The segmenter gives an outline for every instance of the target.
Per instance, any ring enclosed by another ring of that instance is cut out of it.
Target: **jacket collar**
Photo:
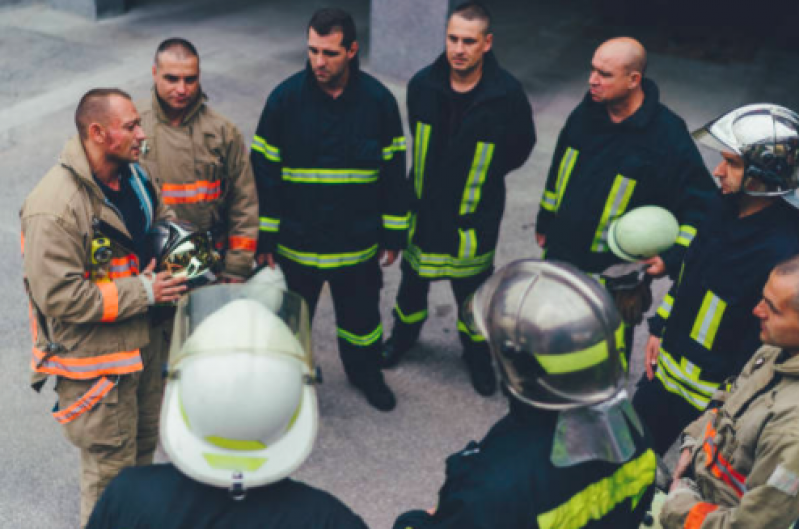
[[[644,99],[640,108],[634,113],[623,121],[619,123],[613,123],[608,115],[605,104],[595,102],[590,98],[590,93],[586,93],[583,100],[583,104],[586,105],[592,118],[604,125],[618,127],[622,127],[636,129],[646,129],[653,119],[657,110],[659,103],[659,90],[656,84],[648,78],[642,79],[642,87],[644,94]]]
[[[479,101],[501,97],[505,95],[507,91],[500,79],[500,75],[501,69],[493,51],[490,51],[484,55],[482,76],[475,89],[478,90],[474,101]],[[451,93],[450,84],[450,66],[446,57],[446,51],[436,59],[432,65],[428,79],[429,84],[449,95]]]
[[[794,378],[799,378],[799,354],[795,354],[792,356],[788,355],[787,351],[783,350],[780,354],[780,358],[774,367],[775,372]]]
[[[200,88],[200,94],[184,116],[181,125],[184,125],[191,121],[199,112],[205,104],[208,98],[206,94]],[[160,98],[157,94],[155,87],[151,88],[152,96],[152,107],[158,120],[169,125],[170,121],[165,112]]]
[[[80,135],[76,135],[67,142],[60,155],[60,164],[71,171],[77,178],[79,182],[89,188],[99,196],[102,197],[103,193],[94,180],[87,156],[80,139]]]

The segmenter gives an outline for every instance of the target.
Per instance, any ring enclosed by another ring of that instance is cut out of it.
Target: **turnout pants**
[[[678,438],[686,426],[699,417],[702,412],[687,401],[679,396],[666,390],[658,378],[649,381],[644,374],[637,385],[636,393],[633,398],[633,406],[637,414],[651,434],[655,452],[662,457]]]
[[[355,265],[329,269],[322,269],[302,265],[282,256],[278,255],[279,263],[284,273],[289,290],[301,295],[308,305],[310,317],[313,317],[322,287],[327,282],[330,287],[335,313],[339,351],[345,372],[350,380],[357,382],[380,374],[379,355],[383,341],[383,334],[379,306],[379,298],[382,285],[382,274],[377,257]]]
[[[163,388],[162,363],[158,357],[163,344],[152,343],[140,351],[143,364],[143,371],[119,377],[115,386],[92,408],[63,425],[66,438],[81,450],[81,470],[80,487],[81,499],[80,512],[81,528],[85,526],[98,499],[111,480],[125,467],[151,465],[158,440],[159,419]],[[65,409],[77,401],[95,384],[96,380],[74,380],[59,376],[56,383],[59,409]]]

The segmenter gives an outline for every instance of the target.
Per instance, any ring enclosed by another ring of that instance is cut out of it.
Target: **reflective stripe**
[[[375,245],[365,250],[356,252],[336,254],[321,254],[296,251],[278,244],[277,251],[278,253],[294,261],[304,265],[323,269],[354,265],[368,260],[377,254],[378,245]]]
[[[267,446],[263,442],[256,440],[242,440],[230,439],[217,436],[206,436],[204,439],[209,443],[229,450],[250,451],[267,449]]]
[[[267,143],[265,139],[257,135],[255,135],[250,149],[260,152],[269,160],[273,162],[281,162],[280,149]]]
[[[259,469],[267,460],[267,458],[257,457],[238,456],[214,453],[201,453],[210,467],[221,470],[227,470],[240,472],[244,471],[253,472]]]
[[[745,484],[747,477],[738,471],[724,458],[715,442],[715,438],[717,433],[710,421],[706,426],[702,448],[707,458],[705,464],[711,471],[713,475],[725,482],[732,488],[739,498],[747,492],[747,488]]]
[[[99,289],[103,300],[103,311],[101,319],[102,322],[112,322],[117,319],[119,306],[118,304],[119,300],[118,290],[115,283],[111,281],[95,283],[95,284]]]
[[[619,174],[616,177],[607,200],[591,247],[591,251],[596,252],[604,252],[608,250],[607,240],[609,227],[612,221],[625,212],[637,182]]]
[[[218,199],[221,195],[221,181],[216,181],[212,182],[206,181],[197,181],[190,184],[163,184],[162,189],[162,196],[165,204],[175,204],[196,203]]]
[[[709,290],[705,295],[699,312],[693,326],[690,337],[709,350],[712,348],[722,317],[727,305],[725,301],[720,298]]]
[[[720,383],[701,380],[699,376],[702,370],[685,358],[681,359],[679,364],[668,352],[661,348],[658,357],[658,368],[655,374],[667,390],[680,396],[699,410],[704,410],[710,401],[714,392],[718,389]]]
[[[460,240],[458,256],[459,259],[466,259],[475,257],[477,249],[477,240],[475,230],[472,229],[468,230],[462,230],[458,230]]]
[[[608,358],[608,343],[604,340],[594,345],[581,350],[568,353],[552,354],[540,354],[534,353],[535,357],[548,374],[559,374],[572,373],[591,368],[607,360]],[[615,333],[617,341],[620,336],[623,343],[624,326],[620,325]],[[620,348],[622,355],[624,350]]]
[[[356,335],[341,328],[337,328],[337,336],[342,339],[356,346],[363,347],[367,347],[381,340],[382,340],[382,324],[379,324],[377,328],[369,334],[363,335]]]
[[[275,232],[279,231],[280,219],[265,217],[260,217],[259,222],[259,227],[260,231],[271,232]]]
[[[557,212],[561,203],[571,175],[579,155],[579,151],[570,147],[565,150],[559,166],[554,192],[550,192],[545,189],[544,193],[542,197],[541,206],[545,209],[552,212]]]
[[[431,132],[431,126],[421,122],[417,122],[414,137],[413,167],[414,177],[414,187],[417,198],[421,198],[423,187],[426,160]]]
[[[300,183],[329,184],[356,184],[377,182],[378,178],[379,172],[377,169],[332,169],[314,168],[304,169],[282,168],[282,179],[289,182]]]
[[[557,194],[545,190],[542,196],[541,205],[544,209],[552,212],[556,212],[558,199]]]
[[[448,255],[438,254],[424,254],[416,245],[410,244],[404,254],[405,258],[412,267],[420,276],[429,278],[450,277],[469,277],[477,274],[489,268],[493,264],[494,251],[469,258],[459,258]]]
[[[133,276],[138,274],[140,270],[138,257],[134,254],[130,254],[119,258],[115,258],[110,261],[109,278],[113,280],[114,279]]]
[[[424,321],[427,317],[428,313],[427,309],[414,313],[406,315],[401,309],[397,303],[394,308],[395,313],[402,322],[406,324],[412,324]]]
[[[473,342],[485,342],[486,338],[481,334],[477,332],[473,332],[465,323],[458,319],[457,323],[457,327],[458,331],[464,334]]]
[[[459,213],[464,215],[472,213],[476,210],[481,198],[481,189],[484,182],[491,163],[495,145],[491,143],[478,142],[475,151],[470,171],[467,180],[466,186],[464,190]]]
[[[609,476],[591,484],[554,509],[537,517],[538,526],[542,529],[580,529],[593,520],[599,521],[623,502],[630,499],[632,512],[649,487],[654,483],[656,471],[656,456],[652,450],[648,450],[637,458],[626,463]]]
[[[85,380],[92,379],[107,375],[118,375],[134,373],[142,370],[143,366],[139,350],[113,353],[83,358],[65,358],[55,355],[45,359],[46,354],[33,346],[32,367],[34,371],[52,375],[58,375],[75,380]]]
[[[657,310],[657,314],[664,319],[668,319],[672,310],[673,306],[674,298],[669,294],[667,294],[660,305]]]
[[[700,529],[700,528],[708,514],[718,509],[718,505],[705,502],[699,502],[690,509],[684,525],[684,529]]]
[[[395,152],[399,152],[406,151],[406,141],[404,136],[394,138],[392,144],[387,147],[383,148],[383,160],[388,161],[392,159]]]
[[[228,250],[238,250],[255,251],[257,246],[257,241],[253,238],[238,236],[229,236],[228,239]]]
[[[115,383],[106,377],[102,377],[93,385],[89,389],[82,397],[65,409],[52,413],[53,417],[61,424],[66,424],[78,418],[78,417],[94,408],[114,387]]]
[[[399,216],[383,215],[383,225],[384,229],[391,230],[408,230],[410,223],[410,214],[406,214],[405,216]]]
[[[676,241],[676,245],[677,244],[688,247],[694,238],[698,230],[692,226],[688,225],[681,225]]]

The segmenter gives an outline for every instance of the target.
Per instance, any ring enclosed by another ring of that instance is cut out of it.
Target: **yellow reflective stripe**
[[[408,262],[420,276],[429,278],[450,277],[469,277],[488,269],[493,262],[494,251],[470,258],[460,258],[448,255],[438,254],[424,254],[416,245],[410,244],[404,254]]]
[[[540,204],[544,209],[552,212],[556,212],[557,208],[558,199],[557,194],[546,190],[544,190]]]
[[[668,319],[673,308],[674,298],[669,294],[667,294],[660,305],[657,310],[657,314],[664,319]]]
[[[458,331],[466,335],[471,341],[476,342],[485,342],[486,338],[481,334],[477,332],[473,332],[465,323],[458,319],[457,323],[457,327]]]
[[[383,159],[387,161],[392,159],[395,152],[406,151],[406,141],[404,136],[402,137],[397,137],[393,139],[392,144],[384,148],[383,149]]]
[[[709,350],[712,348],[722,317],[727,305],[725,301],[720,298],[709,290],[705,295],[699,312],[693,326],[690,337],[705,347]]]
[[[555,190],[556,197],[555,212],[559,209],[561,203],[571,175],[579,155],[579,151],[570,147],[565,151],[560,163]]]
[[[706,381],[699,379],[702,370],[683,357],[679,363],[667,352],[661,348],[658,357],[658,369],[656,374],[667,390],[680,396],[697,408],[701,410],[706,407],[720,383]]]
[[[265,217],[259,217],[259,227],[260,231],[271,232],[275,232],[279,231],[280,219]]]
[[[607,200],[591,247],[591,251],[596,252],[604,252],[608,250],[607,240],[609,227],[612,221],[621,215],[626,209],[632,195],[637,182],[619,174],[616,177]]]
[[[406,214],[405,216],[399,216],[383,215],[383,225],[385,229],[392,230],[405,230],[409,228],[410,222],[410,214]]]
[[[260,152],[269,160],[275,162],[281,162],[280,149],[275,146],[271,145],[263,138],[257,135],[255,135],[250,149]]]
[[[466,259],[475,257],[477,249],[477,241],[476,234],[474,229],[466,230],[462,230],[458,230],[460,241],[458,256],[459,259]]]
[[[354,265],[366,261],[371,258],[377,253],[378,245],[375,245],[363,251],[335,254],[320,254],[293,250],[278,244],[277,249],[278,253],[294,261],[307,266],[311,266],[323,269]]]
[[[423,321],[427,318],[428,314],[427,309],[411,314],[405,314],[401,309],[398,304],[395,304],[394,310],[399,319],[404,323],[409,324],[417,323]]]
[[[357,335],[341,328],[337,328],[337,336],[342,339],[356,346],[365,347],[369,346],[382,339],[382,332],[383,334],[382,324],[379,324],[375,330],[365,335]]]
[[[542,529],[580,529],[593,520],[599,521],[624,501],[631,500],[631,510],[635,509],[638,503],[655,480],[656,468],[656,457],[651,448],[637,458],[626,463],[610,476],[593,483],[557,507],[537,517],[538,526]]]
[[[267,460],[268,458],[237,456],[209,453],[202,453],[203,457],[212,468],[221,470],[242,471],[254,471],[259,469]]]
[[[676,241],[676,245],[677,244],[688,247],[694,238],[698,230],[692,226],[688,225],[681,225]]]
[[[619,355],[620,363],[624,372],[627,373],[628,371],[628,365],[626,352],[627,350],[628,344],[626,344],[625,334],[626,324],[622,323],[615,332],[615,339]]]
[[[204,439],[211,444],[230,450],[260,450],[268,447],[260,441],[254,440],[239,440],[231,439],[215,436],[208,436]]]
[[[375,169],[330,169],[312,168],[308,169],[282,168],[282,179],[289,182],[302,183],[337,184],[370,183],[378,181],[379,170]]]
[[[553,355],[533,353],[535,357],[548,374],[559,374],[572,373],[593,367],[607,360],[608,358],[608,351],[607,342],[604,340],[596,344],[585,349],[569,353],[551,354]]]
[[[417,122],[414,138],[414,159],[413,163],[414,179],[414,187],[417,198],[421,198],[422,194],[424,179],[425,166],[431,131],[431,126],[421,122]]]
[[[474,156],[471,167],[464,190],[460,210],[460,215],[464,215],[475,212],[481,198],[481,190],[482,186],[485,181],[492,159],[495,145],[491,143],[478,142],[476,147]]]

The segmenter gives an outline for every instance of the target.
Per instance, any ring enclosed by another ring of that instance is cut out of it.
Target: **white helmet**
[[[275,264],[275,268],[265,266],[258,270],[249,278],[248,282],[252,284],[264,284],[269,285],[277,289],[284,291],[288,290],[288,286],[284,274],[279,265]]]
[[[293,473],[310,455],[318,427],[318,411],[314,384],[317,380],[310,357],[307,310],[299,296],[286,292],[276,293],[271,287],[240,285],[214,285],[191,292],[181,300],[176,318],[175,335],[170,356],[169,375],[161,419],[161,436],[164,448],[174,464],[189,477],[210,485],[228,488],[239,497],[249,488],[275,482]]]
[[[608,243],[612,251],[617,257],[630,262],[635,262],[655,256],[672,247],[676,240],[679,233],[679,225],[673,214],[664,208],[657,206],[643,206],[631,210],[612,222],[608,234]]]

